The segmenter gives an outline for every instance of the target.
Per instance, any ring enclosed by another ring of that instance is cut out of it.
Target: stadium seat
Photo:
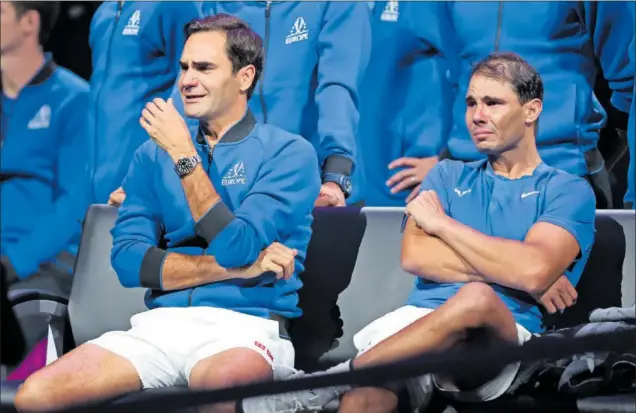
[[[296,334],[310,332],[298,344],[298,352],[310,358],[317,356],[332,342],[338,326],[334,330],[334,318],[324,316],[335,295],[344,288],[337,301],[343,324],[343,332],[338,345],[323,356],[322,361],[326,363],[355,356],[352,335],[371,321],[402,305],[413,285],[413,277],[401,270],[400,262],[401,228],[403,208],[363,208],[360,213],[353,209],[316,211],[315,233],[309,248],[306,273],[301,276],[306,284],[300,304],[308,309],[307,314],[318,311],[309,318],[307,325],[297,324]],[[110,253],[112,242],[110,231],[116,218],[116,209],[108,206],[98,205],[91,207],[87,215],[68,309],[73,336],[78,345],[109,330],[128,329],[130,316],[146,309],[143,300],[144,289],[126,289],[121,286],[110,265]],[[569,310],[572,314],[569,324],[585,323],[589,309],[597,306],[621,305],[620,287],[621,275],[608,274],[621,268],[633,285],[633,227],[630,233],[625,222],[635,222],[632,216],[618,226],[615,217],[600,213],[597,222],[597,242],[582,280],[590,286],[579,292],[579,302]],[[320,345],[305,350],[302,346],[310,341],[312,330]],[[313,296],[323,294],[324,298],[317,310],[310,305]],[[119,402],[148,395],[140,392],[119,399]],[[542,401],[521,400],[527,406],[544,406]],[[325,271],[324,266],[348,266],[346,270]],[[592,297],[599,289],[607,291],[604,297]],[[632,262],[631,270],[621,263],[624,256],[626,264]],[[628,248],[626,256],[623,235],[626,235]],[[351,264],[355,259],[353,273],[349,279]],[[328,324],[318,327],[319,319]]]
[[[121,285],[111,265],[112,236],[110,232],[117,218],[117,208],[106,205],[92,205],[87,212],[75,269],[73,285],[71,291],[68,308],[69,318],[74,344],[78,346],[108,331],[119,330],[128,330],[130,326],[129,321],[132,315],[147,310],[144,301],[145,288],[128,289]]]

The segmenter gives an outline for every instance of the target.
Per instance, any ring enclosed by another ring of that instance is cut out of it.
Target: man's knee
[[[38,380],[35,376],[31,376],[20,386],[14,400],[16,409],[20,412],[38,412],[42,411],[53,410],[54,406],[50,404],[51,402],[51,383],[46,383],[46,380]]]
[[[487,284],[479,282],[472,282],[461,287],[456,296],[455,304],[464,312],[468,315],[472,316],[476,319],[480,319],[492,315],[492,311],[497,309],[498,304],[503,304],[493,288]]]
[[[378,388],[356,388],[344,394],[340,400],[339,413],[391,413],[395,412],[398,406],[398,400],[395,393],[386,389]]]
[[[252,350],[244,348],[237,348],[228,350],[213,356],[202,359],[192,368],[189,378],[189,387],[197,389],[222,388],[262,381],[271,380],[273,377],[272,367],[261,355]]]

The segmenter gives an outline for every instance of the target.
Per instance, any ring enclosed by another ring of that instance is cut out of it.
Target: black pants
[[[596,209],[612,209],[613,205],[613,202],[611,186],[609,175],[606,169],[602,168],[600,171],[592,175],[583,176],[592,188],[596,197]],[[455,160],[459,160],[451,155],[446,147],[442,152],[439,157],[440,160],[446,159]]]

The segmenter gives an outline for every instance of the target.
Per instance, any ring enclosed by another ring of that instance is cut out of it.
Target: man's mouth
[[[195,103],[199,101],[206,96],[202,94],[190,94],[188,95],[184,95],[184,100],[186,104],[191,103]]]

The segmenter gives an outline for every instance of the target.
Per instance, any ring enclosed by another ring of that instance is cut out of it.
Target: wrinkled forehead
[[[517,95],[512,84],[507,81],[477,74],[475,74],[471,79],[467,91],[466,98],[472,98],[476,100],[481,100],[487,97],[503,99],[507,100],[512,99],[517,100]]]

